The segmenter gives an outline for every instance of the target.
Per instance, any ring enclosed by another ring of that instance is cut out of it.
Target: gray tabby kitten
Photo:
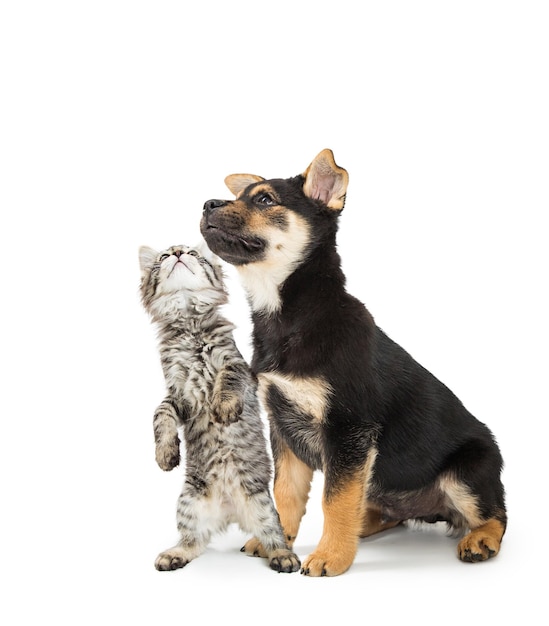
[[[249,554],[267,556],[271,569],[280,572],[294,572],[300,568],[300,560],[288,548],[269,489],[271,470],[256,392],[256,383],[233,338],[234,326],[221,315],[219,309],[228,300],[220,264],[207,248],[194,249],[181,245],[159,252],[145,246],[139,249],[142,303],[158,329],[160,355],[167,388],[167,396],[156,410],[153,421],[157,464],[164,470],[171,470],[180,463],[178,427],[182,427],[185,442],[186,460],[185,483],[177,505],[177,525],[181,538],[177,545],[159,554],[155,563],[157,570],[171,570],[183,567],[205,550],[213,534],[226,530],[230,523],[236,522],[242,530],[254,535],[241,550]]]

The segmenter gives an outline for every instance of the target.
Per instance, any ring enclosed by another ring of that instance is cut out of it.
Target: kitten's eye
[[[170,255],[168,254],[162,254],[159,259],[159,262],[163,262],[165,259],[169,258]]]
[[[190,250],[186,253],[189,254],[190,256],[197,257],[200,255],[194,250]]]
[[[264,192],[258,195],[254,200],[256,204],[259,204],[265,206],[271,206],[277,204],[276,200],[274,198],[271,194]]]

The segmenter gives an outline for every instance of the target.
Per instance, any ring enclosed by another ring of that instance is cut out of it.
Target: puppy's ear
[[[331,149],[325,149],[317,155],[304,173],[305,181],[303,190],[306,196],[322,201],[329,208],[337,210],[343,210],[348,182],[348,175],[347,171],[336,164]]]
[[[232,193],[237,197],[250,185],[256,183],[266,180],[259,176],[254,175],[250,174],[233,174],[226,177],[224,181],[227,186]]]

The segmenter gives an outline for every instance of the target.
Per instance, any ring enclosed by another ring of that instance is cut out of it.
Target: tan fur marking
[[[474,529],[459,542],[458,547],[458,556],[462,561],[471,562],[475,562],[489,559],[497,555],[500,549],[501,542],[505,529],[504,525],[499,520],[492,518]]]
[[[353,564],[366,511],[366,500],[365,495],[372,475],[372,471],[378,451],[373,448],[368,454],[365,466],[328,498],[324,497],[323,502],[324,522],[323,535],[315,551],[307,557],[302,566],[302,572],[311,576],[335,576],[343,573]]]
[[[457,480],[452,476],[442,476],[439,481],[440,488],[446,496],[449,506],[453,508],[461,514],[465,519],[469,527],[473,528],[481,525],[484,521],[479,514],[477,498],[471,493],[467,486]]]
[[[288,548],[292,547],[298,532],[302,517],[305,513],[313,474],[313,470],[295,456],[290,450],[286,449],[276,461],[275,468],[274,497],[282,526],[288,543]]]
[[[308,556],[303,565],[303,572],[311,576],[334,576],[345,572],[351,565],[355,557],[364,514],[364,483],[361,476],[354,478],[347,483],[344,488],[328,500],[323,500],[324,525],[322,537],[314,552]]]
[[[277,226],[272,226],[273,220],[287,220],[289,216],[286,208],[278,206],[273,206],[260,212],[248,211],[248,217],[246,221],[246,226],[249,232],[266,239],[270,245],[274,238],[283,244],[287,239],[292,240],[294,233],[292,233],[291,228],[287,230]],[[285,233],[282,238],[276,231],[281,231]]]
[[[322,378],[301,378],[271,372],[267,373],[259,374],[259,382],[263,395],[268,384],[273,384],[293,403],[302,411],[320,422],[324,419],[329,398],[332,390],[329,384]]]
[[[228,176],[224,180],[225,184],[234,195],[238,198],[247,187],[252,184],[263,181],[265,179],[257,175],[249,174],[233,174]]]
[[[265,184],[259,184],[254,187],[250,194],[252,197],[256,197],[263,193],[267,193],[278,203],[280,203],[280,200],[276,191],[272,186],[266,182]],[[266,210],[271,210],[270,208]]]
[[[268,242],[265,259],[236,267],[243,285],[248,295],[252,309],[256,311],[263,310],[270,312],[277,311],[281,305],[279,288],[297,266],[303,257],[303,252],[309,241],[309,229],[305,220],[293,212],[285,212],[285,217],[289,222],[287,230],[282,230],[273,226],[267,226],[263,223],[252,230],[253,234],[263,238]]]
[[[394,521],[384,521],[381,511],[376,507],[368,503],[367,502],[362,527],[359,537],[363,538],[394,527],[402,523],[400,520]]]

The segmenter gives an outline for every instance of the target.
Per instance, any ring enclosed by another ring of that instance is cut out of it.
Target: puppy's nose
[[[204,205],[203,211],[208,212],[225,205],[226,201],[225,200],[215,199],[209,199],[211,200],[206,201]]]

